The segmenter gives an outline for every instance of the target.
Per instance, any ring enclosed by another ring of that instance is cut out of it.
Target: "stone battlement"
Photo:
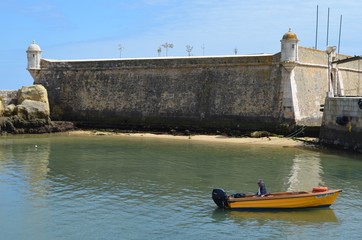
[[[324,112],[323,121],[320,134],[320,140],[322,144],[329,145],[336,147],[347,149],[351,149],[357,151],[362,152],[362,97],[338,97],[328,98],[327,96],[324,108]]]
[[[320,127],[322,119],[320,105],[324,104],[326,94],[329,90],[328,77],[328,56],[326,52],[298,46],[298,40],[295,34],[290,31],[283,36],[280,53],[266,54],[208,57],[179,57],[132,59],[66,60],[39,59],[41,51],[33,46],[28,55],[30,70],[36,84],[41,84],[47,89],[51,111],[51,118],[55,120],[72,121],[84,126],[124,128],[132,128],[136,127],[162,129],[203,129],[212,130],[233,129],[242,131],[257,130],[277,131],[284,127],[290,130],[295,126]],[[344,65],[339,71],[332,72],[337,76],[340,83],[344,80],[343,92],[349,95],[357,94],[358,77],[362,73],[353,63]]]
[[[11,103],[16,103],[17,99],[17,90],[0,90],[0,96],[3,100],[4,101],[4,105],[7,105]]]

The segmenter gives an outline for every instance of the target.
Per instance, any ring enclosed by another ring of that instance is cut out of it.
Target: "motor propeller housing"
[[[213,189],[212,194],[212,198],[216,205],[221,208],[225,208],[228,207],[228,201],[227,203],[228,197],[228,196],[226,192],[222,189]]]

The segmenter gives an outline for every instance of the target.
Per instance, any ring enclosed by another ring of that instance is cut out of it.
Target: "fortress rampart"
[[[51,118],[55,120],[72,121],[84,126],[126,128],[138,127],[160,129],[167,128],[221,130],[225,129],[278,131],[280,127],[302,125],[319,127],[323,116],[319,106],[323,104],[328,88],[328,57],[325,52],[298,46],[298,39],[294,33],[288,32],[283,36],[281,53],[271,54],[207,57],[94,60],[51,60],[38,57],[42,50],[37,46],[28,47],[28,68],[34,79],[34,83],[41,84],[47,89],[51,111]],[[361,73],[354,63],[348,63],[337,72],[344,83],[343,92],[357,95],[358,77]]]
[[[362,97],[341,97],[329,98],[327,97],[326,99],[324,111],[323,121],[320,134],[320,140],[323,145],[329,145],[335,148],[351,149],[362,153]]]
[[[201,58],[118,60],[80,61],[56,61],[42,60],[41,65],[42,70],[35,82],[44,85],[47,89],[52,108],[52,118],[57,119],[76,121],[86,124],[107,126],[148,125],[155,127],[173,127],[178,126],[186,128],[198,127],[203,128],[262,128],[279,121],[280,102],[279,95],[280,87],[278,66],[278,56],[270,55],[258,56]]]

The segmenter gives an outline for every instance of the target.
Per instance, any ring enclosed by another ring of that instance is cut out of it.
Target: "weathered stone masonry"
[[[263,130],[276,131],[282,126],[320,126],[322,117],[320,110],[328,90],[328,59],[325,52],[298,46],[297,36],[289,31],[281,39],[282,53],[239,56],[202,57],[99,60],[51,60],[42,58],[39,46],[32,44],[28,50],[28,69],[32,75],[35,83],[44,85],[48,92],[52,120],[74,121],[82,125],[102,127],[112,127],[123,128],[127,127],[166,128],[220,130],[226,129],[249,130]],[[345,83],[344,91],[349,94],[355,94],[358,73],[354,65],[347,65],[345,70],[339,69]]]
[[[60,62],[56,61],[42,60],[41,65],[41,74],[35,83],[40,83],[47,87],[52,108],[51,119],[58,119],[85,122],[92,125],[116,126],[135,125],[170,126],[210,128],[265,128],[268,123],[273,125],[279,121],[280,103],[279,94],[280,88],[277,56],[267,55],[265,56],[235,57],[135,60],[75,61]]]
[[[362,152],[362,97],[342,97],[328,98],[327,96],[324,110],[323,123],[321,128],[320,139],[323,145],[330,145],[334,147],[338,147],[348,149],[352,149],[357,151]]]

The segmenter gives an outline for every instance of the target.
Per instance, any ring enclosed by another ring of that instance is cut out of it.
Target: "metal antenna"
[[[327,24],[327,35],[326,46],[328,46],[329,42],[329,26],[330,12],[330,8],[328,8]]]
[[[317,43],[318,39],[317,41],[318,37],[318,8],[319,8],[317,4],[316,22],[316,29],[315,44],[315,49],[317,49]]]
[[[339,33],[338,48],[338,55],[340,51],[340,43],[341,37],[342,23],[342,14],[340,17],[340,24]]]

